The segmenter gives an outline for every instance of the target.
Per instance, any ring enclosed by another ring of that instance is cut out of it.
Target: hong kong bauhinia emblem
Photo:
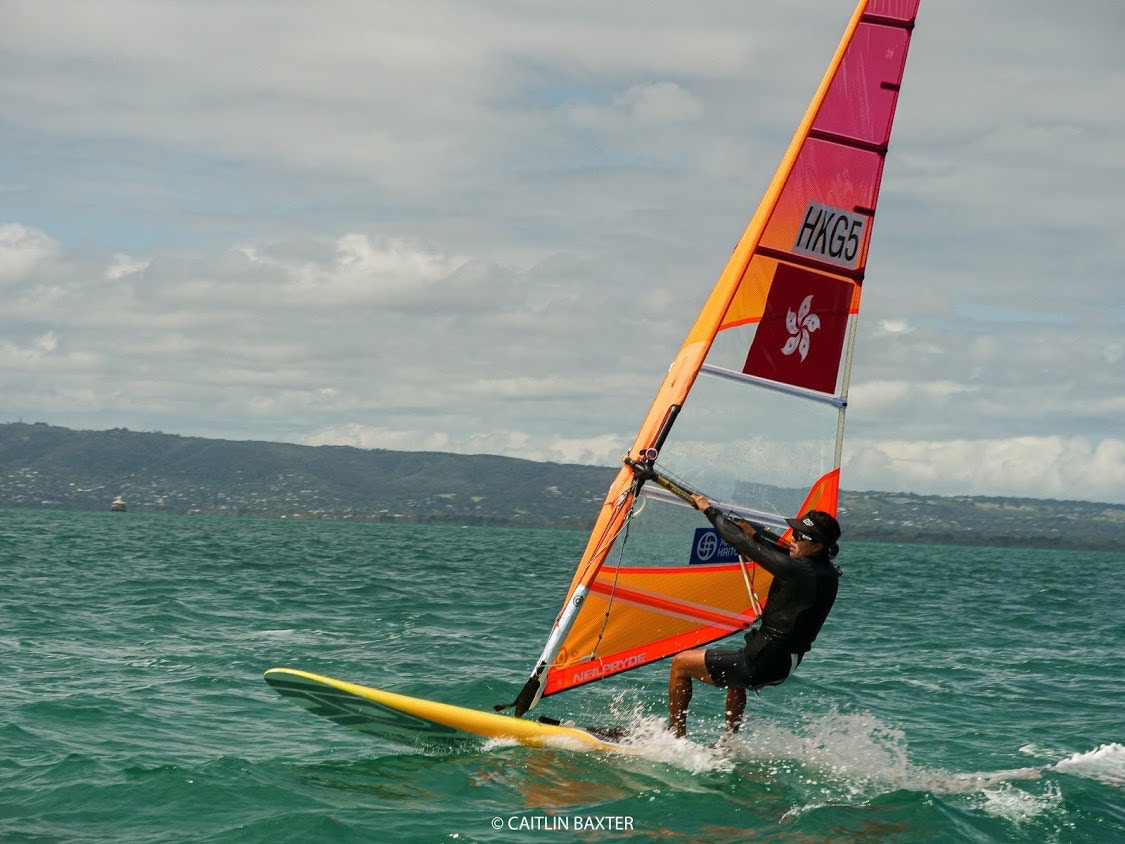
[[[820,328],[820,320],[818,316],[811,312],[812,295],[808,295],[802,302],[797,313],[788,308],[786,315],[786,326],[790,336],[781,350],[783,354],[788,355],[798,352],[802,362],[806,359],[810,348],[811,333]]]

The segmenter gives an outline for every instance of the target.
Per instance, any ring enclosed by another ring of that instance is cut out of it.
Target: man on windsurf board
[[[686,736],[687,709],[692,696],[694,678],[727,689],[726,720],[728,732],[738,731],[745,706],[746,690],[781,684],[810,649],[832,607],[837,594],[840,571],[831,560],[839,551],[837,544],[841,531],[837,520],[828,513],[811,509],[798,519],[786,519],[793,532],[787,554],[771,541],[758,535],[749,523],[724,516],[705,496],[695,494],[690,497],[696,508],[702,511],[725,541],[746,559],[753,560],[773,576],[759,626],[746,632],[746,645],[738,649],[699,649],[682,652],[673,658],[669,681],[670,730],[678,737]]]

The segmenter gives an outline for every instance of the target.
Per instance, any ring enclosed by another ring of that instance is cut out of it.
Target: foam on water
[[[1087,777],[1116,787],[1125,784],[1125,746],[1114,743],[1046,765],[966,774],[912,764],[905,734],[868,713],[841,714],[835,711],[807,718],[795,728],[766,718],[754,722],[746,731],[714,741],[677,738],[668,732],[665,717],[644,714],[619,694],[611,714],[628,722],[630,755],[604,754],[604,762],[621,768],[635,767],[638,758],[659,768],[679,770],[690,776],[738,773],[766,783],[783,784],[797,792],[795,803],[780,819],[787,823],[816,810],[838,806],[862,806],[893,792],[905,791],[955,799],[966,809],[1009,823],[1016,831],[1063,813],[1064,794],[1058,783],[1048,782],[1034,792],[1020,787],[1020,783],[1036,781],[1052,770]],[[489,741],[486,750],[510,749],[515,742]],[[676,781],[677,790],[684,791],[684,783]],[[582,750],[561,745],[558,750]]]
[[[700,744],[686,738],[677,738],[668,731],[666,718],[636,713],[627,720],[627,735],[621,742],[628,756],[637,757],[681,769],[690,774],[700,774],[712,772],[728,772],[734,769],[734,761],[721,746]],[[548,740],[546,747],[555,750],[590,753],[590,747],[582,742],[564,737]],[[520,745],[517,741],[510,739],[487,739],[482,747],[487,751],[506,750]],[[603,755],[610,757],[622,757],[619,753],[607,750]]]
[[[630,755],[677,768],[694,775],[728,773],[747,765],[769,780],[801,782],[810,800],[790,812],[795,815],[826,805],[857,805],[899,790],[970,798],[971,807],[1016,824],[1059,808],[1062,800],[1061,790],[1050,782],[1037,794],[1018,788],[1018,783],[1035,781],[1052,771],[1087,777],[1111,786],[1125,786],[1125,744],[1110,743],[1087,752],[1077,753],[1056,763],[991,771],[957,772],[912,764],[905,731],[888,725],[869,712],[843,713],[833,708],[826,713],[810,716],[794,727],[769,718],[756,719],[737,735],[710,736],[705,725],[698,726],[700,737],[676,738],[667,729],[667,717],[647,714],[648,700],[623,690],[613,696],[608,715],[626,726]],[[1020,751],[1041,756],[1045,752],[1026,744]],[[513,743],[489,742],[490,747],[509,746]]]
[[[727,736],[716,746],[725,754],[722,761],[736,761],[744,765],[757,765],[764,777],[801,784],[807,800],[787,813],[788,818],[825,806],[866,804],[877,797],[901,790],[945,796],[963,796],[969,799],[970,807],[1017,825],[1061,808],[1064,796],[1056,783],[1049,783],[1037,793],[1026,791],[1016,784],[1040,779],[1051,770],[1086,776],[1110,785],[1125,785],[1125,746],[1116,743],[1070,757],[1055,764],[987,772],[961,773],[918,766],[911,763],[904,731],[886,725],[870,714],[843,714],[832,712],[808,719],[796,729],[763,718],[738,736]]]
[[[1108,785],[1125,788],[1125,745],[1116,742],[1100,746],[1092,751],[1076,754],[1051,766],[1054,770],[1091,778]]]
[[[998,786],[986,788],[972,798],[973,807],[989,815],[1007,820],[1018,828],[1022,824],[1059,809],[1063,801],[1062,793],[1058,786],[1049,782],[1042,794],[1033,794],[1015,787],[1009,783],[1003,783]]]
[[[667,730],[667,719],[661,716],[642,716],[629,721],[629,735],[623,742],[636,755],[649,761],[661,763],[679,768],[691,774],[724,773],[732,771],[735,766],[734,761],[726,752],[721,744],[701,744],[688,738],[678,738]]]

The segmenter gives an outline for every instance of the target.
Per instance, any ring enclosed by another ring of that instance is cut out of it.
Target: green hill
[[[123,496],[131,512],[201,513],[265,517],[298,516],[315,518],[588,529],[616,470],[611,468],[536,462],[506,457],[218,440],[125,430],[76,431],[44,424],[0,423],[0,506],[93,510],[107,510],[115,496]],[[1125,506],[1090,502],[847,491],[841,493],[841,520],[848,540],[893,542],[927,542],[1120,550],[1125,529]]]

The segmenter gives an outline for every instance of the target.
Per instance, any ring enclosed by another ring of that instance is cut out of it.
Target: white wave
[[[1057,784],[1049,783],[1041,794],[1033,794],[1015,787],[1009,783],[1005,783],[999,787],[983,789],[975,800],[977,808],[990,815],[1002,818],[1018,826],[1037,817],[1060,808],[1064,802],[1061,791]]]
[[[496,750],[506,749],[520,746],[520,744],[515,738],[488,738],[483,742],[482,751],[489,752]]]
[[[633,755],[652,761],[678,767],[692,774],[733,771],[735,765],[734,761],[727,753],[722,742],[710,745],[697,743],[689,738],[678,738],[667,730],[667,719],[661,716],[639,716],[630,720],[627,737],[623,742]]]
[[[1125,786],[1125,745],[1114,743],[1071,756],[1056,763],[1001,770],[965,773],[913,765],[904,732],[867,713],[842,714],[835,711],[809,717],[794,727],[764,718],[748,718],[741,734],[716,738],[721,723],[699,720],[688,738],[675,738],[667,729],[667,718],[645,713],[647,701],[633,700],[625,693],[616,695],[608,713],[628,730],[629,759],[655,763],[682,771],[689,779],[676,778],[676,790],[688,789],[697,775],[751,769],[751,776],[797,786],[804,798],[785,815],[788,819],[827,805],[860,805],[899,789],[962,799],[975,810],[1018,825],[1058,810],[1062,803],[1061,787],[1050,781],[1033,792],[1020,787],[1053,771],[1088,777],[1113,786]],[[1051,753],[1029,744],[1019,749],[1028,755],[1049,758]],[[617,764],[630,767],[634,764],[622,756]]]
[[[964,799],[978,811],[1018,824],[1058,809],[1062,799],[1059,787],[1050,783],[1038,794],[1020,789],[1019,782],[1041,779],[1044,766],[987,772],[963,773],[915,765],[911,761],[904,731],[885,724],[873,715],[829,713],[809,718],[795,729],[763,719],[750,723],[744,733],[723,744],[729,755],[743,765],[757,765],[761,776],[795,785],[803,792],[803,799],[786,814],[788,819],[827,805],[861,805],[893,791],[905,790]]]
[[[1087,777],[1112,786],[1120,787],[1125,786],[1125,745],[1118,743],[1110,743],[1084,753],[1078,753],[1051,766],[1053,770]]]

